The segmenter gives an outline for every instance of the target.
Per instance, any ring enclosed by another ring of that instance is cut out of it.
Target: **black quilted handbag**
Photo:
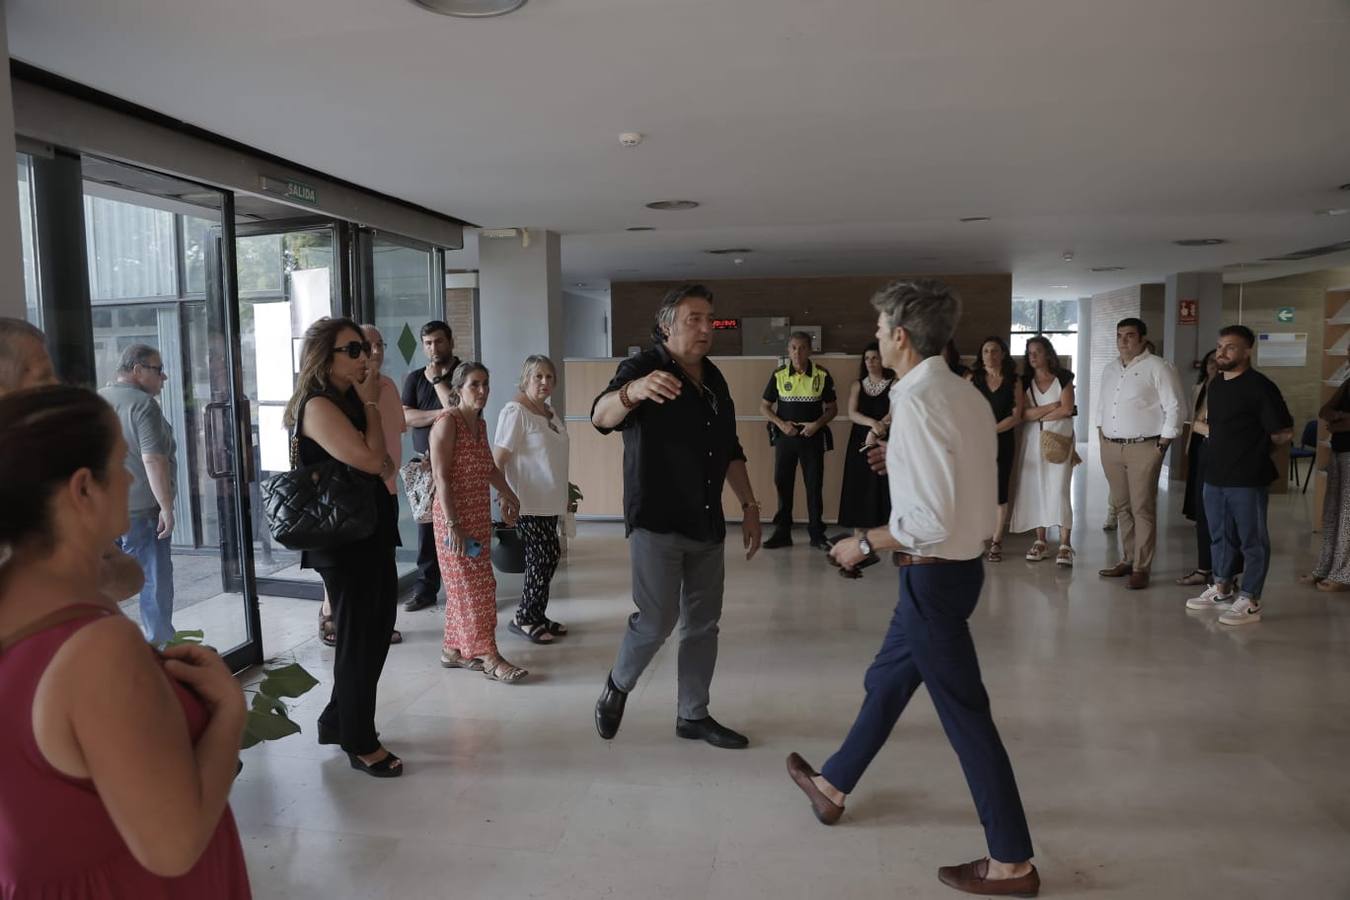
[[[303,413],[303,406],[290,442],[291,471],[275,474],[260,485],[270,533],[277,544],[292,550],[320,550],[344,545],[369,537],[375,529],[377,516],[374,479],[334,459],[299,467],[299,435]]]

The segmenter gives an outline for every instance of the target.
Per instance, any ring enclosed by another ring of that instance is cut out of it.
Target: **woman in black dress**
[[[889,390],[894,381],[894,373],[883,367],[878,343],[874,341],[865,348],[861,361],[859,379],[851,386],[848,404],[848,415],[853,424],[848,441],[845,459],[838,519],[838,525],[854,528],[855,533],[886,524],[890,516],[890,499],[887,477],[873,472],[867,463],[865,451],[888,433],[890,425]],[[840,569],[846,577],[857,577],[858,570]]]
[[[1016,446],[1016,428],[1022,417],[1025,392],[1018,387],[1014,363],[1005,342],[1000,337],[992,336],[982,340],[980,352],[968,377],[989,402],[996,421],[999,519],[997,529],[990,544],[986,557],[989,562],[998,562],[1002,560],[1001,542],[1008,524],[1009,487]]]

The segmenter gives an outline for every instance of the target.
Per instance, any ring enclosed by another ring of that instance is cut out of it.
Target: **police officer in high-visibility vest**
[[[802,469],[808,513],[808,531],[812,548],[827,549],[822,512],[824,453],[833,447],[828,424],[837,414],[835,386],[830,373],[810,360],[812,336],[805,332],[793,332],[788,343],[789,364],[775,371],[766,386],[761,407],[770,424],[770,437],[775,449],[775,482],[779,501],[774,533],[762,546],[769,548],[790,547],[796,470],[799,461]]]

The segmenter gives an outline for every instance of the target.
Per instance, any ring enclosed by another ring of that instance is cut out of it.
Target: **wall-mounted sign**
[[[260,186],[263,191],[282,197],[288,200],[313,205],[318,205],[317,192],[315,188],[305,183],[289,179],[276,178],[267,176],[260,176]]]
[[[1178,324],[1183,325],[1194,325],[1198,324],[1198,300],[1194,299],[1182,299],[1178,301]]]
[[[1307,333],[1258,333],[1256,364],[1261,367],[1301,367],[1307,365]]]
[[[1295,308],[1292,306],[1281,306],[1276,309],[1275,316],[1275,320],[1282,324],[1287,324],[1295,322]]]
[[[714,330],[738,330],[740,327],[740,320],[736,318],[716,318],[712,320],[712,326]]]

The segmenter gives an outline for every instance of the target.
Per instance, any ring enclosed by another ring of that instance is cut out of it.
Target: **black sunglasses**
[[[340,345],[336,347],[332,351],[334,355],[344,352],[352,359],[358,359],[363,354],[368,357],[371,352],[372,346],[369,341],[351,341],[344,345]]]

